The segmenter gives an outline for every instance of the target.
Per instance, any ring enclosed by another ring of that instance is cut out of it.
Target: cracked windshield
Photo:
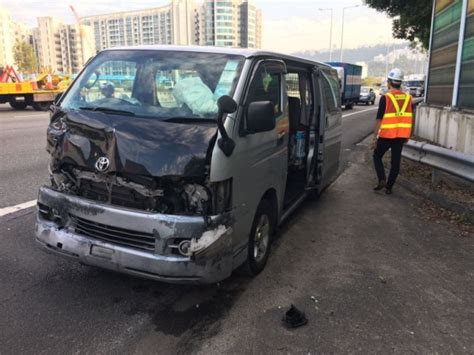
[[[62,109],[113,111],[119,113],[160,119],[177,118],[198,118],[215,119],[218,110],[217,101],[221,96],[232,94],[242,66],[243,58],[239,56],[201,53],[134,51],[117,51],[103,52],[92,62],[74,84],[61,105]]]

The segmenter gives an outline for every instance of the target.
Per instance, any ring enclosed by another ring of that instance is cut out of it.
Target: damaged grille
[[[145,210],[150,210],[154,208],[155,204],[153,199],[142,196],[132,190],[125,187],[113,186],[107,187],[106,183],[101,183],[90,181],[82,181],[81,188],[79,195],[85,198],[101,202],[109,202],[114,205],[130,208]],[[109,193],[109,187],[111,190]]]
[[[131,230],[110,226],[92,221],[72,215],[69,216],[75,231],[79,234],[106,242],[121,246],[128,247],[144,251],[151,252],[155,252],[155,238],[152,233],[139,232]]]

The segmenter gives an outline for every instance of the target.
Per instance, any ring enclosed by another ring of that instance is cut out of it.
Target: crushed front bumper
[[[206,222],[203,217],[166,215],[133,210],[107,205],[57,192],[49,188],[41,187],[38,199],[39,210],[36,220],[35,233],[37,242],[49,252],[74,259],[82,263],[156,280],[175,283],[213,283],[230,276],[233,268],[232,237],[231,216],[227,214],[210,217]],[[210,238],[212,242],[190,256],[183,256],[172,249],[178,240],[199,240],[204,233],[207,241],[215,230],[215,239]],[[45,216],[45,210],[50,211],[49,215]]]

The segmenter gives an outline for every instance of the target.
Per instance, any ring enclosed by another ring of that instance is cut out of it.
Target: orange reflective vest
[[[406,94],[399,90],[393,90],[385,95],[386,101],[385,113],[383,117],[380,129],[378,134],[379,138],[387,138],[391,139],[398,138],[410,138],[413,124],[412,97],[408,94]]]

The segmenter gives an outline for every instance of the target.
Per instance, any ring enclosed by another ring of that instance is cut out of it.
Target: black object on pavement
[[[304,313],[296,308],[293,304],[290,308],[286,313],[283,319],[284,323],[290,328],[296,328],[305,325],[308,321]]]

